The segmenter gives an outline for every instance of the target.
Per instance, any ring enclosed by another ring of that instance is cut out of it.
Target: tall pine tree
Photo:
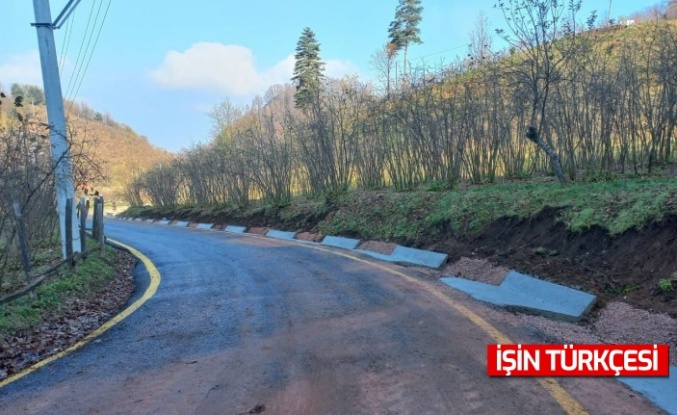
[[[397,51],[404,49],[404,73],[406,76],[407,66],[407,60],[408,48],[411,43],[421,44],[420,31],[419,24],[421,20],[421,15],[423,8],[421,5],[421,0],[399,0],[395,15],[395,19],[391,22],[389,27],[388,32],[390,42]]]
[[[305,109],[317,98],[319,97],[323,75],[324,63],[319,56],[320,48],[320,44],[316,41],[314,32],[307,26],[303,31],[298,41],[296,49],[294,74],[292,80],[296,88],[295,100],[295,104],[297,108]]]

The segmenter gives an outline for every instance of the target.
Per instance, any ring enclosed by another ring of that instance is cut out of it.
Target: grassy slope
[[[0,307],[0,338],[5,335],[22,329],[34,327],[42,321],[42,315],[46,313],[57,314],[62,310],[65,300],[76,298],[85,300],[93,296],[115,278],[115,270],[114,265],[117,255],[117,251],[111,247],[107,247],[103,257],[98,252],[91,255],[84,261],[78,263],[77,267],[73,270],[66,266],[61,268],[59,274],[37,288],[36,295],[34,299],[27,295],[13,301]]]
[[[650,222],[659,220],[667,213],[677,214],[677,178],[644,178],[592,183],[578,183],[565,187],[553,182],[517,182],[494,185],[476,186],[461,190],[441,192],[350,191],[331,204],[321,201],[298,198],[289,206],[280,208],[258,205],[243,210],[230,207],[130,208],[125,215],[205,221],[221,223],[272,226],[293,230],[317,231],[327,234],[356,236],[361,238],[398,241],[404,243],[415,243],[420,235],[452,230],[456,235],[471,237],[480,232],[493,221],[503,217],[517,216],[523,218],[532,216],[545,207],[560,208],[560,219],[571,231],[581,231],[594,225],[602,226],[615,236],[631,228],[640,228]]]

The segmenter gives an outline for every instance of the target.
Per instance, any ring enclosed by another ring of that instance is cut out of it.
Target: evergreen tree
[[[44,93],[42,89],[36,86],[32,85],[25,85],[24,88],[25,100],[33,105],[41,105],[45,103],[45,97]]]
[[[23,97],[25,94],[24,88],[19,84],[15,83],[11,85],[11,95],[15,98],[19,96]]]
[[[323,75],[324,63],[319,57],[320,45],[316,40],[314,32],[307,26],[298,41],[296,49],[294,75],[292,79],[296,88],[295,101],[296,108],[306,108],[319,96]]]
[[[400,0],[396,9],[395,18],[390,24],[388,31],[390,43],[394,46],[395,50],[404,50],[404,72],[406,75],[408,46],[412,43],[421,44],[420,31],[419,24],[421,20],[421,15],[423,8],[421,5],[421,0]]]

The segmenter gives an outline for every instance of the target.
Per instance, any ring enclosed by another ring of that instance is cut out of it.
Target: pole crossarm
[[[49,22],[45,23],[31,23],[31,26],[36,27],[47,27],[53,29],[53,30],[60,29],[65,22],[70,16],[80,2],[82,0],[70,0],[66,5],[62,11],[54,21],[53,23]]]

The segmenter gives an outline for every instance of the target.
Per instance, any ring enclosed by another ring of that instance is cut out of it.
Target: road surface
[[[660,413],[618,383],[607,379],[560,381],[573,401],[563,405],[535,379],[499,379],[486,377],[485,350],[493,338],[450,305],[449,301],[479,307],[461,294],[432,282],[408,280],[371,264],[292,242],[175,227],[112,220],[105,224],[108,236],[137,248],[153,261],[163,277],[157,294],[132,315],[88,345],[0,390],[0,414],[190,414],[237,415],[247,413],[310,415],[329,414],[564,414],[582,408],[590,414]],[[523,341],[534,340],[511,328],[498,328]],[[428,286],[444,293],[446,302],[421,287]],[[387,265],[413,276],[416,271]],[[141,283],[146,279],[142,270],[136,270]]]

